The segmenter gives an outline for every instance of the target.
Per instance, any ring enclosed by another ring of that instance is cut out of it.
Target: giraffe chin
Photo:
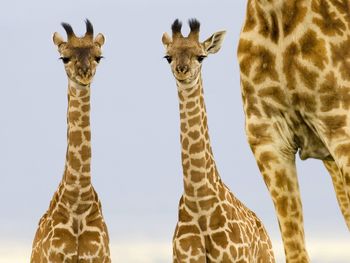
[[[178,78],[176,78],[177,81],[182,84],[190,84],[193,80],[189,78],[184,79]]]
[[[179,78],[176,76],[175,76],[177,84],[178,90],[180,91],[187,90],[191,89],[197,85],[199,75],[195,75],[197,76],[192,76],[185,78]]]
[[[194,80],[186,82],[177,80],[177,85],[178,91],[182,92],[183,91],[188,91],[192,89],[196,86],[197,82],[198,81],[194,81]]]
[[[81,88],[85,88],[88,87],[91,83],[92,82],[92,78],[82,78],[78,76],[73,80],[71,81],[75,83]]]
[[[181,76],[175,75],[175,77],[177,81],[178,82],[182,84],[186,84],[187,85],[193,83],[197,78],[197,76]]]

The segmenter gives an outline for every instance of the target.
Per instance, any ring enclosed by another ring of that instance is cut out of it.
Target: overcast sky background
[[[52,41],[52,34],[57,31],[66,36],[60,22],[69,22],[78,36],[85,33],[84,19],[89,18],[97,32],[102,32],[105,36],[104,56],[92,85],[91,106],[92,144],[92,171],[93,183],[102,202],[104,215],[110,233],[111,251],[113,262],[132,263],[162,263],[171,262],[171,241],[177,218],[178,201],[182,193],[182,173],[180,156],[178,100],[175,82],[167,62],[163,59],[164,49],[160,39],[164,31],[170,32],[170,27],[175,18],[180,18],[184,22],[183,32],[189,32],[186,22],[189,18],[197,18],[201,23],[201,41],[220,30],[227,29],[227,36],[219,53],[210,56],[203,64],[204,88],[212,146],[221,177],[235,195],[257,214],[263,221],[273,241],[278,262],[284,261],[280,235],[273,205],[246,140],[244,132],[244,116],[242,107],[236,51],[239,34],[245,14],[246,0],[176,0],[152,0],[94,1],[90,0],[30,1],[11,0],[2,3],[0,11],[0,49],[2,53],[0,94],[0,263],[29,262],[32,241],[40,218],[45,212],[62,176],[65,160],[66,138],[67,79],[58,53]],[[330,177],[320,161],[309,160],[304,162],[298,161],[298,170],[304,210],[306,238],[312,261],[318,263],[344,263],[350,260],[350,236],[338,207]]]

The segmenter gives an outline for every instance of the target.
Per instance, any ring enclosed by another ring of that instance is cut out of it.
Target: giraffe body
[[[283,239],[287,263],[310,262],[305,246],[302,208],[295,164],[295,155],[298,151],[301,159],[314,158],[321,159],[331,176],[339,205],[348,227],[350,229],[350,80],[350,65],[348,61],[350,54],[350,11],[348,1],[326,0],[270,0],[249,0],[247,6],[247,16],[241,33],[238,51],[238,57],[240,66],[242,94],[246,119],[246,128],[247,138],[274,203]]]
[[[210,53],[216,53],[220,48],[225,32],[217,32],[205,42],[199,43],[198,37],[199,31],[199,23],[195,20],[190,20],[191,33],[186,39],[180,34],[181,24],[177,19],[172,26],[173,34],[172,40],[165,32],[163,36],[163,43],[166,49],[166,57],[172,68],[177,84],[180,107],[182,158],[184,181],[184,193],[180,199],[178,221],[173,240],[173,262],[241,262],[252,263],[275,262],[270,240],[262,223],[255,214],[241,203],[222,182],[217,171],[210,144],[202,85],[201,68],[201,61]]]
[[[68,34],[68,42],[64,42],[56,32],[53,39],[59,49],[69,78],[68,97],[68,110],[67,117],[68,129],[67,136],[68,142],[64,175],[60,184],[51,201],[49,208],[40,220],[38,229],[34,238],[31,259],[31,263],[62,262],[72,263],[77,262],[90,262],[109,263],[109,239],[106,225],[102,215],[101,203],[91,183],[90,167],[91,157],[90,103],[90,84],[94,75],[97,64],[101,56],[100,48],[105,40],[101,34],[96,37],[93,43],[92,38],[92,26],[87,19],[87,34],[82,38],[76,38],[68,24],[63,24]]]

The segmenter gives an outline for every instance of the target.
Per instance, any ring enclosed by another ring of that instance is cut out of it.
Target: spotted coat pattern
[[[246,120],[246,128],[247,138],[274,203],[284,244],[287,263],[297,263],[310,262],[305,246],[302,207],[295,165],[295,155],[298,151],[301,159],[316,158],[323,161],[332,178],[335,191],[340,208],[349,229],[350,229],[350,77],[350,15],[349,2],[345,0],[248,0],[246,19],[243,26],[238,47],[238,57],[240,66],[242,95]]]
[[[106,224],[103,218],[101,204],[96,192],[92,186],[90,170],[91,164],[91,140],[90,117],[90,85],[101,54],[100,48],[104,41],[104,36],[100,34],[93,40],[93,31],[91,23],[87,19],[87,34],[81,38],[76,37],[68,24],[63,24],[68,34],[68,42],[64,42],[58,33],[54,33],[54,42],[59,49],[63,60],[68,78],[68,103],[67,122],[68,126],[67,137],[67,148],[64,175],[50,203],[49,208],[40,220],[38,229],[35,235],[30,263],[110,263],[109,240]]]
[[[38,229],[34,239],[31,260],[32,263],[56,262],[110,262],[108,245],[109,241],[107,229],[102,214],[101,205],[97,195],[91,183],[90,166],[91,155],[90,108],[90,94],[89,87],[79,91],[70,86],[68,98],[69,102],[68,111],[68,144],[65,169],[63,178],[51,201],[48,211],[43,216],[40,220]]]
[[[196,262],[201,263],[208,262],[223,262],[260,263],[275,262],[270,239],[260,219],[234,196],[221,180],[217,170],[210,144],[207,123],[207,119],[202,86],[201,76],[194,87],[189,90],[179,88],[179,92],[181,128],[182,162],[184,181],[184,193],[180,200],[178,221],[173,240],[174,262]]]

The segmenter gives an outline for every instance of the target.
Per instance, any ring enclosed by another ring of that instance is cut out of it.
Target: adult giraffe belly
[[[333,159],[329,151],[323,142],[322,142],[317,133],[317,130],[310,120],[307,119],[302,112],[295,110],[290,113],[291,117],[286,119],[289,120],[292,129],[294,133],[294,141],[298,151],[301,160],[305,160],[309,158],[313,158],[323,160],[333,160]]]
[[[270,83],[263,85],[254,86],[253,82],[243,77],[241,82],[243,102],[246,115],[246,127],[248,134],[248,140],[254,152],[255,145],[268,144],[276,145],[276,142],[271,141],[270,138],[278,138],[282,142],[278,143],[281,153],[289,156],[298,152],[302,160],[310,158],[325,160],[332,160],[331,154],[319,136],[320,123],[315,112],[315,104],[307,98],[317,96],[316,94],[308,95],[298,90],[290,91],[283,85],[273,85],[276,83]],[[260,127],[265,127],[265,131],[261,130],[259,132]]]

